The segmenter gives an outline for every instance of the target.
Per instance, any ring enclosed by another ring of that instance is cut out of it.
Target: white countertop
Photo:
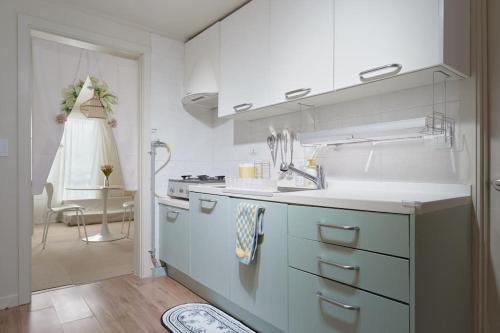
[[[230,193],[225,193],[224,188],[208,186],[190,186],[190,191],[202,193],[285,203],[324,207],[406,214],[421,214],[463,205],[471,204],[471,186],[462,184],[407,183],[395,182],[349,181],[328,180],[328,189],[322,190],[315,190],[281,193],[275,193],[264,195],[253,195]]]

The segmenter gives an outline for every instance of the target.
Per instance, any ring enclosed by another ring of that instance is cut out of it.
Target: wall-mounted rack
[[[447,115],[446,100],[446,84],[450,76],[446,73],[442,71],[435,71],[433,74],[433,110],[430,116],[395,121],[383,122],[357,126],[302,133],[298,135],[300,143],[305,146],[314,146],[337,145],[352,144],[372,142],[392,142],[409,140],[442,138],[442,142],[449,148],[454,144],[455,132],[455,120]],[[437,102],[438,91],[441,86],[443,93],[442,103]],[[442,111],[437,110],[437,105],[442,105]]]

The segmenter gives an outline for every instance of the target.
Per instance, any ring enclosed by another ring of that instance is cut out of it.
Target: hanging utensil
[[[287,164],[284,157],[284,152],[283,141],[284,139],[282,134],[280,133],[277,134],[278,143],[280,147],[281,155],[281,161],[280,170],[283,172],[287,171]]]
[[[271,135],[267,137],[267,143],[269,147],[273,163],[273,166],[276,166],[276,137],[273,135]]]
[[[289,133],[290,139],[290,160],[289,167],[294,167],[293,160],[294,146],[295,134],[292,132]],[[294,178],[294,174],[290,169],[287,173],[287,178],[288,180],[292,180]]]

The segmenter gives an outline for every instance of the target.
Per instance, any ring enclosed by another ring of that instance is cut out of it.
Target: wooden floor
[[[31,305],[27,305],[0,311],[0,333],[34,332],[53,333],[63,332],[76,333],[125,332],[129,333],[150,332],[167,332],[160,323],[161,314],[169,308],[179,304],[190,302],[205,302],[205,301],[172,279],[165,277],[160,278],[140,279],[132,275],[129,275],[89,284],[65,288],[34,294]]]

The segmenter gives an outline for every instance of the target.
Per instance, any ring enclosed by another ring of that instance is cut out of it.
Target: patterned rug
[[[163,326],[173,333],[257,333],[235,319],[218,309],[208,304],[189,303],[174,307],[168,310],[163,314],[161,319]]]

